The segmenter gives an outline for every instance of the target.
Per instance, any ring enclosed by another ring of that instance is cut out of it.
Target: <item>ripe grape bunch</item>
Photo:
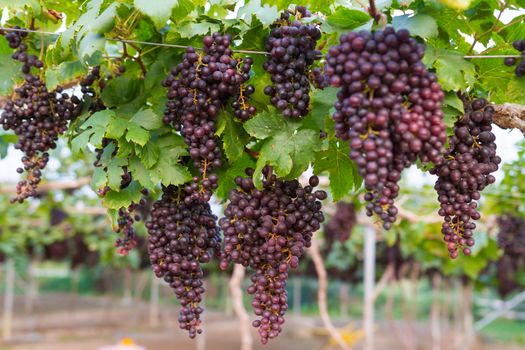
[[[304,253],[305,248],[310,246],[313,233],[319,229],[324,217],[321,209],[322,205],[320,201],[327,197],[326,192],[313,190],[320,180],[314,175],[309,180],[309,185],[303,187],[297,180],[290,181],[277,179],[275,175],[270,174],[270,168],[263,170],[265,177],[262,190],[256,189],[252,179],[253,169],[246,169],[247,177],[237,177],[235,181],[237,188],[229,193],[230,202],[225,210],[225,216],[218,221],[224,234],[224,245],[222,250],[220,267],[225,270],[230,262],[249,267],[255,271],[251,278],[251,283],[247,290],[253,297],[252,305],[254,312],[260,319],[253,321],[253,326],[258,328],[262,343],[266,344],[268,340],[277,337],[281,331],[287,306],[287,293],[285,288],[289,269],[298,267],[300,258]]]
[[[220,247],[220,239],[219,230],[216,224],[217,217],[212,214],[209,203],[199,200],[183,200],[189,198],[184,189],[170,185],[163,188],[162,198],[154,203],[150,220],[145,223],[149,233],[148,242],[148,248],[151,265],[156,276],[165,280],[173,290],[182,307],[180,311],[179,320],[180,328],[188,331],[191,339],[202,332],[200,316],[203,311],[199,304],[202,300],[202,294],[204,293],[202,264],[209,262]]]
[[[491,132],[492,116],[495,110],[483,99],[477,99],[471,102],[463,95],[463,101],[465,113],[454,125],[454,134],[449,137],[449,147],[445,153],[445,161],[430,171],[438,176],[435,187],[440,205],[439,215],[444,217],[445,221],[442,225],[442,232],[452,259],[458,257],[458,249],[462,250],[465,255],[471,255],[471,248],[474,244],[473,231],[476,225],[472,220],[477,220],[481,217],[477,209],[477,202],[480,198],[480,192],[488,185],[494,182],[495,178],[491,173],[496,171],[501,159],[496,153],[495,135]]]
[[[404,169],[415,163],[418,157],[423,163],[432,162],[439,165],[442,161],[442,152],[446,138],[446,134],[441,105],[444,95],[435,75],[428,72],[421,61],[425,51],[424,47],[411,37],[408,31],[403,29],[397,31],[388,26],[385,30],[352,32],[340,36],[340,44],[330,48],[326,58],[325,73],[331,85],[340,88],[333,118],[336,123],[335,128],[337,137],[349,143],[351,150],[350,157],[356,164],[367,191],[364,198],[369,202],[366,206],[367,215],[377,214],[383,222],[383,227],[388,230],[395,220],[398,211],[393,202],[399,192],[398,182]]]
[[[336,211],[333,217],[328,221],[324,227],[325,237],[327,241],[332,242],[336,240],[342,243],[349,239],[352,231],[357,222],[357,218],[354,204],[347,202],[338,202],[336,207]]]
[[[66,131],[68,122],[81,113],[80,99],[75,96],[70,96],[59,86],[51,92],[46,88],[45,82],[41,80],[39,73],[43,68],[43,62],[36,56],[27,53],[27,46],[23,41],[27,36],[27,32],[17,32],[10,31],[3,33],[11,48],[16,49],[11,58],[23,64],[24,81],[21,86],[15,88],[15,95],[7,99],[0,119],[0,123],[4,130],[11,130],[18,136],[18,140],[14,147],[25,153],[22,158],[23,166],[16,170],[20,174],[27,172],[27,177],[19,182],[16,187],[17,195],[10,201],[15,202],[22,202],[29,197],[33,197],[37,194],[36,189],[41,180],[42,172],[49,160],[48,150],[56,148],[57,138]]]
[[[523,40],[518,40],[514,41],[512,45],[516,50],[520,52],[522,56],[520,59],[521,60],[515,69],[515,74],[517,77],[521,77],[525,76],[525,59],[522,58],[525,57],[525,39],[521,39]],[[514,57],[505,58],[504,63],[507,66],[514,66],[518,61],[519,60]]]
[[[300,18],[310,17],[311,13],[304,6],[296,6],[295,11],[289,10],[281,14],[280,18],[273,25],[266,43],[266,49],[270,56],[263,66],[266,71],[271,74],[272,85],[267,86],[264,91],[270,98],[271,103],[281,111],[284,117],[291,118],[299,118],[308,114],[310,99],[310,79],[313,79],[313,83],[320,87],[324,87],[324,78],[319,68],[310,68],[321,56],[320,51],[316,50],[316,44],[322,35],[317,25],[301,23]]]
[[[520,287],[517,282],[517,272],[525,270],[525,220],[520,217],[509,215],[505,215],[498,218],[497,222],[499,227],[498,240],[498,246],[502,249],[504,253],[496,263],[497,273],[499,283],[498,287],[500,294],[504,297],[516,290]]]

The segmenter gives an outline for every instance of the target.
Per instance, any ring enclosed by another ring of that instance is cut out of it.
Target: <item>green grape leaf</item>
[[[156,27],[160,29],[165,25],[171,14],[173,9],[178,6],[180,0],[166,0],[160,1],[138,0],[134,0],[134,6],[152,19]]]
[[[57,66],[53,67],[49,67],[45,72],[45,80],[48,90],[53,90],[59,85],[64,82],[70,81],[76,78],[83,76],[85,73],[85,69],[80,61],[72,61],[70,62],[62,62]]]
[[[133,178],[141,184],[145,188],[151,189],[155,187],[155,183],[151,180],[150,172],[141,161],[137,158],[132,158],[129,163],[129,170],[131,173]]]
[[[476,79],[476,72],[474,64],[464,59],[462,55],[450,50],[439,49],[435,49],[431,47],[427,47],[425,60],[425,64],[433,65],[436,69],[436,73],[443,90],[447,91],[452,90],[452,91],[463,90],[468,86],[474,83]]]
[[[143,86],[143,82],[137,78],[133,78],[126,76],[120,76],[109,81],[104,89],[101,94],[102,99],[104,103],[107,107],[113,107],[120,106],[132,101],[139,95],[141,91]]]
[[[129,123],[128,126],[128,130],[126,134],[126,140],[129,141],[133,142],[140,145],[141,146],[145,146],[145,145],[149,140],[151,136],[149,132],[138,125],[133,123]]]
[[[354,29],[366,23],[370,20],[370,16],[366,13],[360,10],[352,9],[342,6],[338,6],[332,14],[327,17],[327,23],[332,26],[341,29],[349,30]]]
[[[124,159],[114,157],[107,164],[107,171],[108,185],[112,190],[116,191],[120,191],[121,183],[122,179],[123,171],[122,167],[127,165],[127,161]]]
[[[102,188],[106,185],[108,180],[107,179],[106,172],[100,167],[96,167],[93,173],[91,182],[91,186],[95,191]]]
[[[330,111],[334,106],[334,105],[337,100],[337,93],[338,89],[333,87],[327,87],[324,89],[315,89],[312,95],[311,112],[305,117],[303,121],[303,125],[311,129],[318,130],[324,130],[325,117],[330,115]]]
[[[162,117],[156,114],[153,110],[149,109],[139,110],[132,118],[131,121],[139,125],[147,130],[153,130],[161,128],[163,126]]]
[[[259,157],[254,175],[254,181],[256,186],[260,187],[262,183],[261,174],[263,168],[267,165],[271,165],[276,174],[280,177],[285,177],[288,175],[292,178],[298,177],[308,166],[310,162],[315,156],[315,152],[319,150],[320,146],[319,141],[319,134],[315,130],[304,129],[293,133],[283,132],[277,134],[265,140],[261,148]]]
[[[10,94],[17,83],[21,82],[23,78],[20,74],[16,74],[15,72],[21,72],[21,63],[12,59],[11,57],[11,53],[5,54],[0,54],[0,75],[2,78],[0,81],[0,95],[6,96]],[[2,43],[6,40],[2,39]]]
[[[196,23],[192,21],[193,22],[187,22],[177,28],[177,33],[183,38],[191,38],[195,36],[200,36],[209,34],[220,30],[220,25],[216,23],[206,22],[200,22]]]
[[[144,164],[148,169],[154,166],[157,162],[159,158],[160,151],[158,146],[153,142],[148,142],[141,150],[139,154],[140,158]]]
[[[231,163],[226,167],[220,170],[219,170],[218,174],[220,178],[219,185],[215,193],[219,198],[226,199],[230,191],[236,187],[234,180],[238,176],[246,176],[245,171],[246,168],[255,168],[255,160],[245,153],[243,153],[238,159]]]
[[[349,158],[349,148],[348,143],[335,140],[331,141],[327,150],[318,153],[314,166],[314,173],[319,174],[325,171],[327,171],[329,175],[330,185],[330,190],[334,201],[339,201],[348,194],[349,194],[352,189],[357,189],[360,185],[360,177],[358,174],[356,166]]]
[[[268,111],[270,112],[264,111],[256,115],[251,119],[244,123],[244,128],[250,135],[259,139],[264,139],[282,131],[286,128],[286,124],[284,121],[282,116],[277,114],[274,110]]]
[[[397,30],[401,29],[401,28],[409,30],[411,35],[420,37],[425,39],[434,37],[438,36],[438,26],[435,19],[429,15],[421,14],[417,14],[415,15],[405,15],[397,16],[393,17],[392,22],[392,26]]]
[[[191,180],[192,176],[186,167],[178,164],[179,158],[183,152],[187,151],[178,147],[174,149],[161,149],[158,162],[152,169],[152,173],[151,177],[154,182],[160,182],[164,185],[181,185]]]
[[[129,124],[129,120],[123,118],[117,117],[113,118],[112,118],[107,127],[106,136],[107,137],[113,139],[117,139],[123,136]]]
[[[276,6],[271,6],[268,4],[261,5],[261,0],[250,0],[245,2],[245,5],[240,8],[237,13],[237,19],[243,19],[248,25],[252,25],[252,17],[254,16],[266,27],[270,26],[275,20],[279,18],[279,14],[278,10]]]
[[[112,209],[119,209],[123,207],[126,207],[133,202],[138,203],[142,197],[141,191],[142,189],[141,185],[136,181],[132,181],[129,186],[124,189],[120,191],[109,191],[103,198],[103,203],[107,208]]]
[[[223,111],[218,115],[217,130],[216,134],[221,137],[226,155],[231,162],[237,159],[243,154],[244,148],[250,138],[246,133],[241,124],[235,121],[230,113]]]

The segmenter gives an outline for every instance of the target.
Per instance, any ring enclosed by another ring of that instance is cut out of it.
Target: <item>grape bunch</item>
[[[330,48],[326,58],[325,73],[331,85],[340,88],[333,116],[337,138],[349,142],[351,150],[349,156],[356,163],[360,175],[364,178],[366,206],[367,215],[377,214],[383,222],[383,227],[388,230],[395,220],[398,211],[393,202],[399,192],[398,182],[404,169],[412,165],[418,158],[424,163],[432,162],[437,165],[441,163],[446,134],[441,105],[444,95],[435,75],[428,72],[421,61],[425,51],[424,47],[411,37],[408,31],[403,29],[397,31],[390,27],[381,30],[373,32],[363,31],[344,34],[340,37],[340,44]]]
[[[512,45],[516,50],[520,52],[522,57],[519,59],[521,60],[518,64],[515,69],[515,75],[518,77],[523,77],[525,74],[525,59],[522,58],[525,57],[525,39],[521,39],[523,40],[518,40],[514,41]],[[507,66],[514,66],[518,61],[519,60],[514,57],[508,57],[504,59],[504,64]]]
[[[310,84],[311,80],[318,87],[324,87],[324,77],[319,68],[312,69],[312,64],[321,57],[320,51],[316,50],[316,45],[321,36],[318,26],[314,24],[304,24],[299,20],[303,17],[311,17],[310,13],[304,6],[296,6],[295,11],[289,10],[281,14],[280,19],[276,20],[272,26],[270,35],[266,42],[266,51],[270,54],[268,59],[262,67],[271,75],[272,84],[265,88],[264,93],[269,96],[272,104],[279,109],[284,117],[291,118],[299,118],[308,114],[310,101]]]
[[[525,264],[525,218],[510,215],[506,215],[498,218],[497,220],[499,228],[498,239],[498,246],[503,250],[505,255],[512,257],[514,261],[518,262],[519,261],[523,264]]]
[[[254,312],[259,318],[253,322],[253,326],[258,328],[262,343],[266,344],[268,340],[277,337],[281,331],[284,320],[284,315],[288,307],[287,302],[286,284],[289,269],[298,267],[300,258],[306,248],[310,246],[313,233],[319,229],[324,217],[321,209],[322,205],[320,201],[326,199],[326,192],[314,189],[319,183],[319,179],[313,175],[309,180],[309,185],[303,187],[297,180],[290,181],[280,180],[266,168],[264,172],[263,189],[257,190],[252,179],[253,169],[246,169],[246,177],[237,177],[235,181],[237,188],[229,193],[229,203],[219,223],[224,235],[224,245],[222,250],[220,267],[225,270],[231,262],[249,267],[255,271],[251,278],[251,283],[246,291],[253,296],[252,305]]]
[[[17,195],[10,201],[15,202],[22,202],[27,198],[36,196],[36,189],[41,180],[42,172],[49,160],[48,150],[56,148],[57,138],[66,131],[69,122],[81,113],[81,101],[78,97],[67,95],[59,85],[54,91],[48,91],[44,81],[39,77],[44,64],[36,55],[27,54],[27,45],[23,42],[27,32],[14,32],[10,31],[3,33],[11,48],[16,49],[12,56],[13,59],[22,63],[22,71],[24,75],[24,81],[21,86],[15,88],[15,95],[7,99],[0,120],[0,124],[4,130],[11,130],[18,136],[18,140],[14,147],[24,153],[22,159],[23,167],[16,169],[19,174],[27,173],[27,177],[19,182],[16,187]]]
[[[215,135],[216,129],[215,125],[220,110],[225,107],[231,98],[236,98],[232,105],[236,116],[242,120],[246,120],[257,111],[254,107],[248,105],[247,99],[254,91],[253,86],[245,84],[249,77],[252,61],[250,57],[242,61],[233,57],[233,52],[230,48],[231,36],[215,33],[211,36],[205,36],[203,40],[204,47],[202,53],[197,53],[194,47],[189,47],[183,56],[183,61],[171,70],[169,75],[163,82],[163,86],[168,87],[168,100],[165,111],[164,122],[171,125],[184,136],[186,142],[189,147],[189,152],[196,168],[205,175],[208,170],[221,167],[221,153],[219,145],[219,138]]]
[[[217,217],[212,213],[208,203],[200,200],[185,200],[188,196],[184,189],[170,185],[163,188],[162,198],[153,204],[150,220],[145,224],[149,234],[148,241],[149,256],[153,271],[158,278],[163,278],[173,290],[181,304],[179,319],[180,328],[188,331],[191,339],[202,332],[200,316],[203,311],[199,304],[202,300],[202,294],[204,293],[202,264],[209,262],[220,247],[220,239],[219,230],[216,224]]]
[[[483,99],[477,99],[471,102],[466,97],[462,95],[465,113],[454,125],[454,134],[449,137],[449,146],[445,153],[444,162],[432,169],[431,173],[438,176],[435,186],[440,204],[439,215],[444,217],[442,232],[452,259],[458,257],[458,249],[462,250],[465,255],[471,255],[471,248],[474,244],[473,231],[477,224],[471,221],[480,219],[480,214],[477,210],[477,202],[480,198],[480,192],[488,185],[494,183],[495,179],[491,173],[496,171],[501,159],[496,153],[495,135],[491,132],[492,117],[495,110]]]
[[[338,241],[342,243],[349,239],[352,231],[357,222],[357,218],[354,204],[349,202],[338,202],[336,207],[336,211],[333,217],[328,221],[324,227],[325,237],[327,242],[331,242]]]
[[[503,254],[496,263],[496,272],[498,280],[498,289],[501,296],[505,297],[515,291],[520,289],[524,285],[520,285],[518,275],[520,271],[525,271],[525,219],[512,215],[504,215],[497,218],[499,230],[497,238],[499,247],[503,250]]]

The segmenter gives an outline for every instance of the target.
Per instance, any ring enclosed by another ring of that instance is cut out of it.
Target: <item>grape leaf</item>
[[[246,168],[255,168],[255,160],[245,153],[243,153],[238,159],[233,162],[228,164],[229,165],[218,171],[218,174],[220,178],[219,185],[215,193],[216,196],[223,199],[226,199],[230,191],[236,187],[234,180],[238,176],[246,176],[245,171]]]
[[[132,117],[131,121],[139,125],[147,130],[153,130],[163,127],[162,118],[150,109],[144,109],[139,111]]]
[[[453,91],[466,89],[467,86],[472,84],[475,82],[476,72],[475,67],[472,63],[465,60],[462,55],[450,50],[439,49],[435,49],[431,47],[427,47],[427,52],[428,58],[425,59],[425,64],[433,65],[436,69],[436,73],[443,90],[453,90]]]
[[[148,188],[150,189],[155,187],[155,183],[152,180],[150,176],[150,172],[141,161],[137,158],[132,158],[129,163],[129,171],[131,172],[133,179],[137,180],[144,188]]]
[[[107,183],[107,179],[106,172],[100,167],[96,167],[93,173],[91,182],[91,186],[95,191],[104,187]]]
[[[279,16],[278,10],[276,6],[271,6],[268,4],[261,5],[261,0],[250,0],[244,3],[246,4],[240,8],[237,13],[237,19],[243,19],[247,24],[251,25],[253,16],[257,17],[258,20],[266,27],[272,24]]]
[[[425,39],[435,37],[438,35],[438,27],[435,19],[429,15],[421,14],[417,14],[415,15],[402,15],[393,17],[392,22],[392,26],[397,30],[403,28],[409,30],[411,35],[418,36]]]
[[[366,23],[370,20],[370,16],[366,13],[362,11],[354,9],[350,9],[343,6],[338,6],[332,14],[327,17],[327,23],[332,26],[342,29],[349,30],[354,29]]]
[[[221,137],[226,155],[231,162],[239,158],[242,154],[244,150],[244,146],[248,143],[249,137],[246,133],[241,124],[233,120],[233,115],[224,111],[218,115],[217,132],[215,133]]]
[[[126,140],[129,141],[133,142],[142,146],[144,146],[149,140],[151,136],[149,132],[141,127],[134,123],[129,123],[128,126],[126,136]]]
[[[134,6],[142,12],[151,18],[155,24],[157,28],[161,28],[165,25],[171,14],[173,9],[178,5],[179,1],[177,0],[149,1],[151,0],[134,0]]]
[[[138,203],[142,197],[141,191],[142,187],[140,185],[137,181],[132,181],[129,186],[122,190],[118,192],[113,190],[109,191],[103,198],[103,203],[107,208],[112,209],[119,209],[123,207],[126,207],[133,202]]]
[[[85,70],[83,66],[80,61],[72,61],[70,62],[63,62],[57,66],[53,67],[49,67],[45,72],[45,80],[48,90],[52,90],[62,83],[68,81],[72,80],[81,76],[85,74]]]
[[[113,139],[117,139],[124,135],[125,132],[129,124],[129,120],[123,118],[115,117],[116,118],[112,118],[107,127],[106,136],[107,137]]]
[[[151,177],[154,182],[160,182],[164,185],[180,185],[185,183],[192,179],[191,173],[189,172],[187,168],[179,164],[178,163],[181,152],[181,148],[176,148],[174,149],[162,149],[159,155],[159,159],[156,165],[151,170],[152,174]]]
[[[330,190],[334,201],[338,201],[348,194],[353,189],[357,189],[360,185],[359,177],[356,166],[350,159],[348,155],[349,151],[349,145],[345,142],[339,142],[332,139],[327,150],[318,153],[314,166],[314,173],[319,174],[325,171],[327,171],[329,175],[330,185]]]
[[[269,112],[265,111],[257,114],[251,119],[244,123],[244,128],[250,135],[259,139],[263,139],[282,131],[286,126],[282,116],[279,115],[272,110]]]
[[[148,142],[142,149],[139,155],[142,161],[147,168],[150,168],[154,166],[157,162],[159,158],[159,152],[160,154],[159,148],[156,144],[152,142]]]
[[[123,171],[122,167],[127,165],[127,160],[120,158],[114,158],[110,159],[107,165],[107,171],[108,185],[112,190],[116,191],[120,191],[121,183],[122,179]]]

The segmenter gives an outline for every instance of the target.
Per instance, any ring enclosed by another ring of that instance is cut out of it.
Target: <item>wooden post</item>
[[[463,316],[463,329],[465,337],[465,341],[464,348],[469,349],[473,343],[475,334],[473,326],[474,322],[473,320],[472,301],[473,291],[473,287],[472,283],[468,282],[463,286],[462,291],[462,302],[464,303]]]
[[[15,272],[14,261],[10,258],[6,258],[5,264],[6,274],[5,280],[6,286],[4,297],[3,314],[2,337],[5,341],[9,341],[12,337],[12,322],[13,314],[14,294]]]
[[[301,312],[301,281],[300,277],[294,277],[293,280],[293,314],[296,316],[300,316]]]
[[[349,350],[350,348],[345,342],[341,334],[337,331],[330,318],[328,309],[327,298],[328,281],[326,268],[325,267],[317,239],[312,237],[311,246],[308,251],[310,254],[313,262],[315,266],[318,277],[319,284],[318,293],[319,312],[326,329],[330,335],[337,343],[342,350]]]
[[[36,299],[38,294],[38,280],[35,275],[35,271],[37,267],[38,263],[38,259],[31,259],[28,269],[27,273],[28,283],[26,287],[25,294],[25,312],[29,314],[33,313]]]
[[[369,226],[365,226],[365,236],[364,249],[365,253],[364,258],[364,306],[363,325],[365,336],[365,341],[364,350],[374,350],[374,292],[375,272],[376,246],[376,233],[374,228]]]
[[[431,316],[431,328],[432,346],[432,350],[441,350],[441,340],[442,336],[441,332],[440,297],[441,274],[435,273],[432,277],[432,293]]]
[[[239,320],[240,326],[239,328],[241,337],[241,350],[253,350],[253,338],[251,332],[251,327],[248,313],[244,307],[243,302],[242,281],[245,274],[245,268],[239,264],[234,264],[234,269],[229,283],[229,287],[234,310]]]
[[[159,323],[159,286],[160,282],[154,274],[151,274],[151,286],[150,293],[149,316],[149,323],[151,327],[157,327]]]

